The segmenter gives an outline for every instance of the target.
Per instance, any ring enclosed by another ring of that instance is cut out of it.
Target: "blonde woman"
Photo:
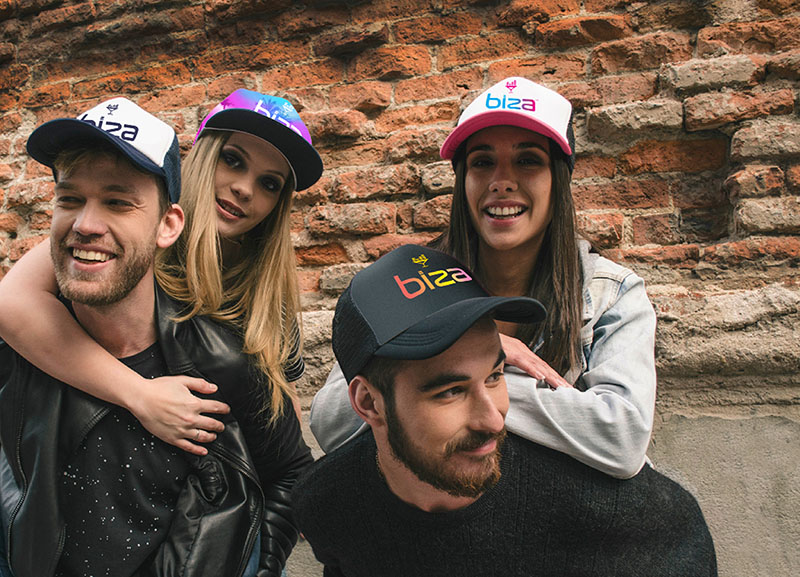
[[[291,382],[301,377],[304,367],[300,351],[300,339],[296,321],[299,305],[294,256],[288,231],[292,191],[308,188],[322,176],[322,162],[311,142],[310,134],[291,103],[281,98],[241,89],[228,96],[205,117],[196,136],[194,147],[183,164],[181,204],[186,214],[186,226],[179,242],[158,257],[156,278],[169,295],[187,304],[180,319],[204,314],[234,326],[242,336],[243,348],[264,376],[264,398],[239,400],[243,410],[270,407],[268,422],[289,409],[294,396]],[[103,400],[127,408],[153,435],[190,453],[204,455],[208,450],[201,444],[212,441],[224,425],[207,414],[229,412],[228,404],[194,395],[214,393],[216,385],[184,375],[147,380],[126,367],[93,341],[77,324],[55,296],[56,287],[47,240],[24,256],[0,283],[0,336],[22,355],[54,377]]]

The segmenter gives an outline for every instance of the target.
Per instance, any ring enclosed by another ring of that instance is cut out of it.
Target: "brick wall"
[[[448,215],[452,178],[448,163],[438,160],[438,149],[467,101],[506,75],[522,75],[551,86],[571,99],[576,109],[577,162],[574,185],[582,231],[600,247],[644,276],[658,313],[659,405],[653,451],[666,466],[680,462],[690,448],[702,463],[725,451],[716,435],[701,433],[728,421],[754,426],[768,445],[779,422],[797,447],[800,416],[799,265],[800,253],[800,122],[797,103],[800,85],[800,6],[793,0],[676,0],[631,3],[614,0],[481,1],[403,0],[370,2],[323,0],[301,4],[277,0],[161,0],[0,0],[0,275],[47,233],[52,186],[48,172],[24,155],[24,142],[34,126],[54,117],[73,115],[111,94],[126,94],[177,128],[185,150],[205,112],[227,93],[242,86],[286,96],[302,111],[326,166],[320,183],[297,195],[293,231],[303,297],[309,373],[302,391],[306,405],[330,366],[329,325],[336,298],[356,270],[403,242],[426,242],[442,230]],[[774,490],[763,503],[753,496],[752,538],[743,549],[726,530],[726,508],[713,509],[718,485],[730,481],[689,459],[682,476],[709,504],[728,574],[779,574],[783,563],[800,562],[793,547],[759,558],[760,533],[798,535],[799,500],[795,474],[789,517],[775,511],[780,480],[798,459],[783,456],[766,478]],[[694,434],[708,446],[679,445]],[[757,464],[745,461],[741,475]]]

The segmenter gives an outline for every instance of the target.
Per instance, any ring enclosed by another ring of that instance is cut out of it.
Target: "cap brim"
[[[457,302],[434,313],[406,330],[378,348],[375,352],[375,356],[404,360],[414,360],[427,359],[443,352],[457,340],[476,322],[485,315],[493,313],[494,318],[504,321],[522,323],[531,323],[543,320],[546,315],[545,307],[536,300],[525,297],[477,297]]]
[[[204,129],[226,130],[247,133],[263,139],[277,148],[287,160],[294,174],[296,183],[296,190],[303,190],[311,186],[318,181],[323,171],[323,163],[315,148],[302,137],[289,128],[255,111],[239,108],[221,110],[208,119]]]
[[[485,128],[503,125],[524,128],[545,136],[555,141],[568,157],[572,154],[572,150],[567,140],[550,126],[528,115],[509,111],[499,111],[493,110],[477,114],[457,126],[446,139],[440,150],[440,157],[446,160],[452,159],[463,142],[473,134]]]
[[[89,123],[76,119],[63,118],[50,121],[35,129],[28,139],[26,148],[30,156],[46,166],[52,168],[56,158],[61,151],[77,143],[98,140],[104,143],[110,144],[119,150],[137,166],[150,173],[165,179],[166,175],[164,169],[159,166],[133,146],[120,139]]]

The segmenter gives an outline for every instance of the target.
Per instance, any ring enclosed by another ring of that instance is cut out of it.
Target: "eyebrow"
[[[133,195],[139,191],[132,187],[119,184],[109,184],[111,185],[103,186],[102,192],[121,193]],[[78,190],[78,187],[73,184],[67,179],[55,183],[54,189],[57,191],[63,190],[64,191],[73,191]]]
[[[549,150],[548,150],[538,142],[519,142],[512,147],[515,149],[522,149],[537,148],[549,154]],[[478,151],[492,151],[493,147],[487,144],[479,144],[469,148],[466,153],[466,156],[468,156],[472,153]]]
[[[470,375],[455,373],[442,373],[425,382],[419,387],[420,392],[426,392],[437,389],[446,385],[469,381],[471,377]],[[505,361],[506,355],[501,347],[494,367],[496,368]]]

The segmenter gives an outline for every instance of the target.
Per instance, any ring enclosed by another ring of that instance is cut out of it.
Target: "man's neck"
[[[392,493],[403,501],[426,512],[443,512],[461,509],[468,506],[476,501],[481,497],[458,497],[436,488],[420,479],[402,463],[392,455],[387,444],[377,443],[377,465],[379,473],[383,477]]]
[[[152,276],[146,275],[126,297],[114,304],[102,306],[94,306],[72,303],[78,322],[99,344],[117,358],[129,357],[144,350],[158,340],[155,321],[154,285]]]

